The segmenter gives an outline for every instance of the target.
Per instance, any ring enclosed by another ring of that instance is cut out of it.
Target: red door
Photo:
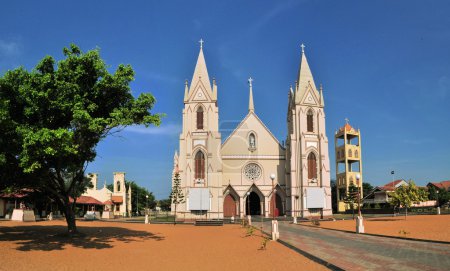
[[[236,216],[236,203],[232,196],[229,194],[225,197],[224,202],[224,217],[227,217]]]

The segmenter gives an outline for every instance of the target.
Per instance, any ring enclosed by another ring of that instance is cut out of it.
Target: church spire
[[[254,105],[253,101],[252,84],[253,80],[251,77],[248,79],[249,87],[249,109],[248,107],[249,112],[254,112]]]
[[[193,76],[191,82],[189,93],[190,94],[197,85],[200,81],[209,93],[212,93],[212,91],[209,77],[203,52],[203,44],[204,42],[201,38],[199,42],[200,44],[200,50],[195,68]]]
[[[300,101],[309,85],[311,85],[311,86],[314,91],[317,91],[310,67],[309,67],[304,48],[307,47],[303,44],[301,44],[301,59],[298,73],[297,84],[297,91],[296,96],[299,100],[295,102],[300,102]]]
[[[323,91],[323,87],[321,83],[320,85],[320,105],[323,106],[324,106],[324,102]]]
[[[184,99],[185,103],[188,99],[188,81],[186,78],[185,82],[185,86]]]

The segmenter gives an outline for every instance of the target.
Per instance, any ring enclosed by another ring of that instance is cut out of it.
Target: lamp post
[[[139,191],[137,190],[136,190],[136,216],[139,216],[139,211],[138,202],[139,204],[138,198],[139,200],[139,193],[138,195]]]
[[[358,216],[362,217],[361,216],[361,203],[360,201],[361,197],[361,193],[360,189],[361,191],[360,182],[360,177],[361,177],[359,173],[356,174],[356,179],[358,187],[358,191],[357,195],[358,199]]]
[[[270,176],[270,178],[272,181],[272,197],[273,201],[272,208],[272,219],[273,217],[272,224],[272,240],[276,241],[279,237],[278,226],[278,222],[275,218],[275,212],[276,198],[276,194],[275,196],[276,190],[274,185],[274,181],[276,177],[276,176],[273,172]]]
[[[439,190],[436,190],[436,196],[437,210],[437,214],[440,215],[440,211],[439,198]]]
[[[148,194],[144,197],[146,197],[146,203],[145,218],[145,224],[148,224],[149,222],[149,218],[148,203]]]
[[[275,219],[275,211],[276,199],[276,195],[275,197],[276,190],[274,185],[274,181],[276,177],[276,175],[272,173],[270,176],[270,178],[272,181],[272,196],[273,200],[272,209],[272,217],[274,221]]]
[[[361,189],[360,184],[360,179],[361,177],[359,173],[356,174],[356,179],[358,187],[357,198],[358,196],[358,216],[356,222],[356,233],[364,233],[363,217],[362,217],[361,213],[361,209],[360,194],[361,196],[360,189]]]
[[[296,224],[297,224],[297,206],[299,203],[298,204],[299,196],[297,195],[295,196],[294,207],[294,214],[293,223]]]
[[[251,219],[250,204],[250,200],[249,195],[250,197],[250,191],[248,191],[247,194],[247,216],[249,227],[251,224]]]

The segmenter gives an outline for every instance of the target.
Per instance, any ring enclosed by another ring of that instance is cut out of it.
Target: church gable
[[[212,101],[212,97],[211,97],[210,93],[204,85],[201,79],[195,87],[193,91],[191,91],[190,96],[187,101],[187,102],[191,101],[200,102],[198,101],[204,102],[208,102]]]
[[[222,155],[257,155],[255,154],[264,155],[281,155],[284,150],[279,142],[257,116],[251,111],[230,135],[222,145],[221,151]]]
[[[307,105],[317,106],[320,104],[319,99],[315,93],[316,91],[312,89],[311,85],[307,90],[304,95],[301,103]]]

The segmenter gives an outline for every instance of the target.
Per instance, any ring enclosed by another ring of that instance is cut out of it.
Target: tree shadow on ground
[[[135,242],[142,242],[148,240],[163,241],[164,237],[160,235],[145,231],[138,231],[120,227],[89,227],[77,226],[79,234],[71,236],[67,233],[67,227],[54,225],[48,226],[33,225],[33,226],[0,227],[0,242],[11,242],[17,244],[17,250],[24,251],[38,250],[42,251],[63,250],[66,246],[70,246],[87,249],[105,249],[112,248],[114,242],[122,242],[126,243]]]

